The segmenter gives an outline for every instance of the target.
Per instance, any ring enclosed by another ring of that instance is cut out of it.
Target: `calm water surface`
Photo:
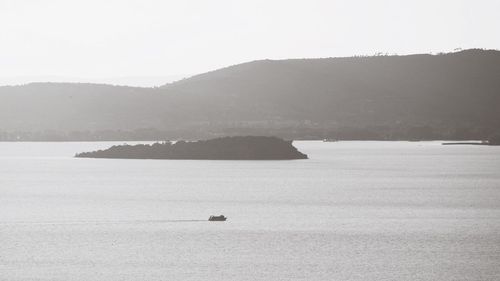
[[[0,143],[0,280],[124,280],[469,280],[500,280],[500,147],[474,146],[441,146],[439,142],[294,142],[299,149],[310,156],[310,160],[276,161],[116,160],[71,158],[77,152],[105,148],[114,143]],[[230,218],[227,222],[207,222],[208,215],[223,214]]]

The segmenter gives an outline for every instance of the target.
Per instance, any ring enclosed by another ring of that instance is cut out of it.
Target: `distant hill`
[[[89,84],[45,83],[0,87],[0,139],[2,132],[62,132],[70,139],[73,132],[135,131],[129,138],[137,138],[141,133],[171,138],[239,134],[269,134],[295,138],[324,137],[359,139],[374,138],[386,139],[469,138],[482,138],[500,129],[500,51],[475,49],[440,55],[420,55],[254,61],[221,69],[189,78],[157,88],[139,88]]]

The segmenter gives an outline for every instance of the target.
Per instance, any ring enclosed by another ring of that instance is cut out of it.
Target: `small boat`
[[[210,216],[208,220],[211,221],[226,221],[227,219],[228,218],[223,215],[218,215],[220,216]]]
[[[328,139],[323,139],[323,142],[337,142],[338,140],[337,139],[327,138]]]

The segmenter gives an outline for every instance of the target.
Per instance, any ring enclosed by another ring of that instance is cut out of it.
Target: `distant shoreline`
[[[364,142],[362,141],[371,142],[443,142],[442,145],[492,145],[494,144],[482,143],[478,140],[470,140],[458,141],[438,139],[434,140],[412,140],[398,139],[392,140],[370,139],[340,139],[333,141],[324,141],[324,139],[287,139],[290,141],[313,141],[329,143],[342,142]],[[161,139],[110,139],[108,140],[0,140],[0,143],[75,143],[80,142],[84,143],[105,142],[110,142],[108,143],[117,142],[121,142],[125,143],[129,142],[136,143],[148,143],[163,142],[167,140]],[[179,139],[190,142],[197,141],[200,139]],[[179,141],[174,139],[173,139],[169,141]]]
[[[473,145],[490,146],[498,146],[498,144],[491,144],[487,142],[450,142],[448,143],[442,143],[442,145]]]

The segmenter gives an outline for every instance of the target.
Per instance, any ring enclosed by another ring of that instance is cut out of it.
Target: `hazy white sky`
[[[451,51],[456,48],[485,48],[500,49],[500,0],[416,0],[412,1],[398,0],[199,0],[108,0],[0,0],[0,77],[33,76],[63,76],[101,79],[110,77],[135,76],[162,76],[199,73],[251,60],[314,57],[346,56],[384,52],[404,54],[412,53]]]

